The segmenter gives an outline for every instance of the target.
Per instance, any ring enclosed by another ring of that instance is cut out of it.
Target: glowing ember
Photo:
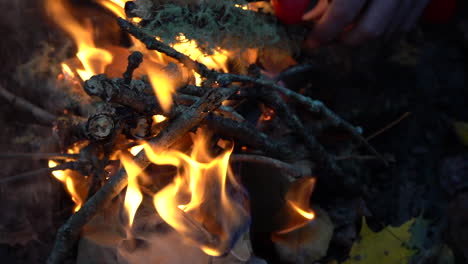
[[[166,120],[167,118],[165,116],[161,115],[155,115],[152,117],[154,122],[156,123],[160,123]]]
[[[62,68],[62,71],[65,76],[66,79],[71,79],[75,78],[75,75],[71,69],[67,64],[63,63],[61,64]]]
[[[143,145],[138,145],[136,146],[135,146],[131,148],[130,148],[129,152],[134,156],[135,156],[143,149]]]

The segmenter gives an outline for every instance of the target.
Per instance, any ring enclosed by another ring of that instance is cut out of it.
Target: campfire
[[[321,177],[346,178],[337,161],[337,153],[327,149],[317,138],[324,129],[336,128],[346,132],[351,140],[385,163],[385,159],[363,138],[361,129],[350,124],[321,102],[285,86],[282,80],[291,73],[306,70],[314,65],[297,64],[290,56],[284,56],[276,66],[258,64],[260,50],[255,41],[247,45],[228,44],[243,36],[229,36],[229,31],[216,33],[225,38],[212,40],[210,34],[205,43],[185,31],[176,32],[173,39],[155,34],[163,24],[174,22],[163,16],[172,6],[158,6],[152,1],[94,0],[94,9],[114,16],[125,41],[116,42],[106,39],[106,31],[114,30],[93,22],[82,13],[78,16],[73,0],[44,0],[47,13],[51,21],[73,41],[76,53],[60,63],[61,70],[56,79],[57,85],[66,87],[81,103],[82,113],[66,110],[59,116],[41,112],[36,114],[47,122],[52,121],[54,133],[59,142],[61,153],[47,156],[50,174],[61,182],[75,205],[69,218],[59,230],[47,263],[61,263],[72,254],[77,241],[81,239],[78,255],[87,247],[100,247],[110,251],[123,263],[210,263],[215,260],[224,263],[246,263],[254,258],[249,235],[252,219],[251,197],[263,187],[248,188],[243,184],[242,164],[258,164],[281,173],[282,201],[275,206],[274,227],[270,235],[281,255],[288,259],[292,236],[321,230],[324,249],[307,260],[314,261],[324,256],[334,229],[325,211],[309,204],[314,187],[320,188]],[[193,1],[172,12],[189,10],[202,16],[202,7],[220,11],[220,21],[240,14],[260,21],[273,19],[266,3],[246,3],[236,1],[226,8],[207,0],[207,5]],[[283,40],[270,40],[275,45]],[[313,125],[303,123],[312,119]]]

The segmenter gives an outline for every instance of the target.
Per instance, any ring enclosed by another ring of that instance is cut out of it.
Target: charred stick
[[[187,85],[182,87],[177,91],[184,94],[186,94],[196,96],[202,96],[206,90],[206,88],[198,86],[192,85]]]
[[[209,127],[214,132],[224,136],[234,138],[244,144],[263,151],[267,155],[282,159],[286,159],[290,158],[292,154],[289,149],[279,144],[275,144],[267,135],[257,130],[254,126],[247,122],[237,122],[231,119],[214,114],[209,114],[203,123]]]
[[[236,110],[231,107],[222,105],[215,111],[217,112],[221,115],[232,119],[238,121],[240,121],[244,120],[244,117],[235,111]],[[195,96],[183,94],[180,94],[174,98],[176,103],[179,104],[186,105],[190,105],[198,100],[200,98]],[[224,89],[226,88],[222,88],[220,89]]]
[[[249,154],[233,154],[230,158],[230,163],[241,162],[245,162],[265,164],[282,171],[288,174],[294,178],[298,178],[306,176],[310,176],[310,171],[306,171],[305,169],[301,169],[291,164],[272,158],[265,156]]]
[[[318,68],[318,66],[314,64],[307,63],[305,64],[300,64],[290,67],[283,71],[273,79],[277,82],[278,82],[287,78],[289,78],[295,76],[295,75],[304,73]]]
[[[57,160],[78,159],[78,155],[77,154],[57,153],[23,153],[18,152],[14,153],[0,153],[0,159],[17,159],[22,158],[26,159],[41,160],[45,159],[48,160],[48,159]]]
[[[50,125],[57,117],[54,115],[37,106],[26,100],[13,94],[0,85],[0,96],[7,100],[10,103],[14,106],[30,113],[35,117],[42,123]]]
[[[97,140],[103,140],[109,137],[114,132],[115,128],[115,122],[113,117],[109,114],[104,113],[100,113],[90,117],[86,123],[86,133],[88,137]]]
[[[128,86],[121,83],[117,80],[112,80],[101,74],[99,75],[95,75],[85,82],[84,89],[89,95],[99,97],[104,101],[118,104],[129,107],[139,112],[147,112],[151,111],[155,113],[164,113],[157,102],[155,97],[146,95],[137,88],[132,89]],[[142,83],[143,89],[145,85]]]
[[[217,114],[218,113],[222,116],[229,118],[238,122],[242,122],[245,120],[243,116],[237,112],[236,112],[234,108],[229,106],[225,106],[221,105],[217,110]]]
[[[134,70],[139,67],[143,60],[143,55],[141,52],[137,51],[131,53],[128,58],[128,63],[126,71],[123,74],[124,82],[126,85],[130,85],[132,78]]]
[[[67,221],[58,231],[52,252],[47,261],[50,264],[55,263],[59,264],[62,263],[78,237],[83,226],[100,210],[104,207],[126,187],[128,178],[125,170],[121,169],[98,191],[84,204],[80,210],[70,217]],[[154,138],[149,141],[150,145],[156,152],[160,152],[168,148],[180,138],[196,126],[211,112],[220,106],[223,101],[233,94],[237,92],[238,88],[230,89],[212,89],[207,91],[203,97],[190,107],[183,113],[178,116],[160,133]],[[134,158],[134,162],[142,169],[146,168],[150,163],[143,150]]]
[[[121,133],[122,129],[122,121],[116,124],[116,129],[114,129],[110,139],[108,143],[104,144],[104,157],[93,167],[95,168],[90,175],[91,180],[91,184],[89,186],[88,193],[88,197],[89,197],[98,191],[105,179],[104,178],[105,167],[108,165],[110,156],[115,145],[118,137]]]

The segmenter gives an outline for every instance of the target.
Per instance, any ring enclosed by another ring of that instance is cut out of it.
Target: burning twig
[[[288,96],[306,106],[309,111],[321,114],[334,125],[345,128],[376,153],[359,134],[358,130],[339,117],[320,102],[306,97],[259,76],[253,77],[210,70],[206,65],[195,60],[145,33],[142,29],[123,19],[119,19],[118,23],[124,30],[143,42],[148,49],[158,51],[178,61],[189,69],[193,70],[205,78],[204,87],[190,86],[183,87],[173,95],[175,106],[163,108],[153,95],[147,93],[149,85],[142,80],[132,80],[133,71],[140,65],[142,58],[141,53],[134,53],[129,56],[129,63],[123,78],[110,79],[102,74],[93,76],[85,83],[84,88],[89,95],[100,97],[103,101],[111,103],[111,114],[104,111],[92,116],[86,123],[85,129],[89,138],[89,130],[95,132],[93,144],[106,148],[103,159],[98,160],[97,156],[92,160],[94,181],[98,183],[98,178],[107,162],[110,151],[114,149],[114,139],[121,134],[118,124],[124,124],[130,118],[136,117],[144,121],[150,119],[149,115],[162,114],[168,119],[162,123],[158,123],[162,130],[154,137],[147,140],[154,153],[164,152],[188,132],[201,124],[208,126],[212,131],[221,135],[234,138],[247,145],[262,151],[267,155],[281,159],[289,159],[298,153],[292,153],[291,147],[275,142],[248,122],[241,122],[244,118],[231,108],[221,106],[221,102],[239,95],[240,87],[233,85],[234,82],[254,84],[254,87],[243,87],[246,91],[274,108],[290,128],[305,141],[312,157],[339,176],[343,174],[332,157],[316,139],[313,135],[307,132],[297,115],[293,111],[282,99],[280,93]],[[129,178],[125,170],[121,169],[116,173],[82,205],[81,209],[71,216],[59,230],[48,263],[62,263],[77,239],[83,226],[127,186]],[[260,156],[244,155],[232,158],[235,161],[262,162],[287,171],[294,176],[300,177],[308,174],[282,161]],[[132,160],[139,170],[144,170],[151,162],[143,150]],[[113,113],[123,109],[124,114],[118,116]],[[201,228],[202,236],[211,241],[210,236],[205,236]],[[91,193],[95,190],[92,184]]]
[[[129,33],[138,39],[146,45],[147,49],[152,50],[156,50],[165,54],[170,57],[174,58],[188,68],[194,70],[202,76],[206,77],[210,79],[215,80],[218,73],[210,69],[205,65],[199,62],[193,60],[188,56],[184,54],[177,51],[169,46],[149,35],[131,23],[122,18],[118,18],[118,23],[123,30]]]
[[[194,70],[201,75],[211,80],[216,81],[223,86],[228,85],[234,82],[247,82],[259,85],[259,86],[274,89],[306,106],[308,111],[320,114],[333,122],[337,127],[341,127],[350,132],[352,136],[356,138],[373,154],[378,157],[387,165],[386,161],[366,140],[360,133],[360,131],[329,109],[321,102],[307,97],[293,91],[285,87],[278,85],[270,80],[243,75],[226,73],[222,73],[209,69],[203,64],[193,60],[169,46],[149,35],[139,28],[126,20],[119,18],[118,22],[122,29],[126,31],[144,43],[149,50],[156,50],[165,54],[177,60],[187,67]],[[329,158],[327,162],[334,171],[339,171],[338,167],[333,165],[334,160]],[[306,137],[307,141],[310,145],[315,144],[317,149],[317,143]],[[294,121],[296,129],[299,120]]]
[[[11,93],[2,86],[0,84],[0,96],[7,100],[10,103],[17,107],[30,113],[35,117],[41,122],[47,124],[51,124],[55,119],[56,121],[56,116],[40,108],[26,100]]]
[[[110,178],[110,180],[85,203],[80,210],[70,217],[67,221],[58,231],[53,250],[46,263],[62,263],[65,258],[77,239],[82,228],[96,213],[104,207],[116,196],[124,189],[127,184],[128,177],[124,169],[120,169],[118,173]],[[152,148],[159,152],[169,148],[171,145],[197,125],[207,116],[209,112],[214,111],[225,100],[230,96],[238,91],[238,87],[228,89],[212,89],[207,91],[203,97],[184,112],[178,116],[157,136],[149,141]],[[144,152],[140,152],[133,161],[142,169],[146,168],[150,163]]]

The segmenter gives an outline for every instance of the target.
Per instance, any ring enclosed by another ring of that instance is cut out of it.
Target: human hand
[[[313,48],[330,42],[336,40],[340,40],[346,44],[355,45],[385,35],[391,35],[396,32],[405,32],[411,29],[424,10],[430,0],[320,0],[315,8],[303,15],[303,20],[315,22],[314,27],[307,37],[306,42],[308,47]]]

